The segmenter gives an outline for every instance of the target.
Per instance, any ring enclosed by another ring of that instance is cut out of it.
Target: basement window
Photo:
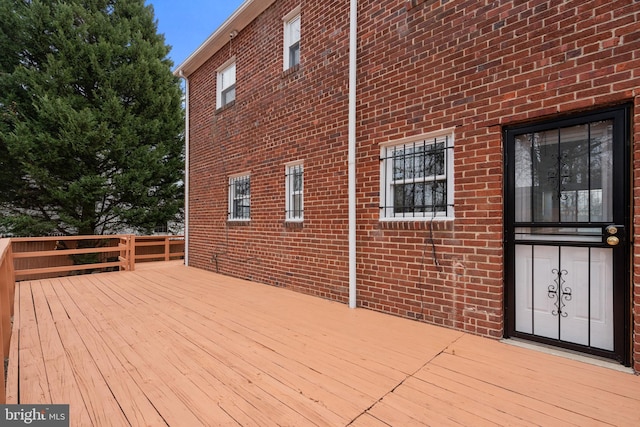
[[[453,134],[442,134],[433,136],[426,136],[385,145],[381,147],[381,189],[380,204],[381,220],[404,220],[442,218],[453,218]]]
[[[303,221],[303,190],[304,186],[303,177],[303,165],[300,161],[286,166],[285,171],[285,180],[286,194],[285,209],[286,221]]]
[[[229,182],[229,206],[228,219],[231,221],[246,221],[250,220],[250,207],[251,203],[250,196],[251,192],[250,179],[250,174],[241,175],[230,177]]]

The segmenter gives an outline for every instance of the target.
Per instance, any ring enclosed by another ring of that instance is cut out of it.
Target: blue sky
[[[173,46],[169,55],[174,63],[174,68],[179,65],[193,52],[242,4],[244,0],[147,0],[146,4],[154,5],[155,17],[158,22],[158,32],[163,33],[167,44]]]

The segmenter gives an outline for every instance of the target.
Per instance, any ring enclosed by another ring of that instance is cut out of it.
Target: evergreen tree
[[[107,234],[129,229],[148,232],[158,225],[177,218],[183,205],[183,114],[179,81],[171,72],[172,63],[167,57],[169,50],[157,28],[152,7],[144,5],[144,0],[0,0],[0,171],[0,232],[34,235],[53,233],[74,234]]]

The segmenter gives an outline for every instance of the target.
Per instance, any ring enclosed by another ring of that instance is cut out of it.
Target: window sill
[[[235,100],[228,103],[223,106],[216,109],[215,114],[218,114],[223,112],[229,109],[235,105],[236,101]]]
[[[454,218],[441,216],[443,217],[425,218],[384,218],[379,220],[378,227],[379,229],[398,230],[427,230],[431,229],[436,230],[453,230]]]
[[[251,222],[251,220],[249,219],[228,219],[227,221],[227,225],[230,226],[249,226]]]
[[[282,72],[281,77],[283,79],[295,74],[297,74],[300,69],[300,64],[296,64],[296,65],[291,67],[287,69]]]
[[[289,229],[303,229],[304,227],[304,221],[302,220],[286,220],[283,224],[284,228]]]
[[[424,2],[425,4],[427,0],[406,0],[406,10],[409,11],[416,7],[417,7],[423,4]]]

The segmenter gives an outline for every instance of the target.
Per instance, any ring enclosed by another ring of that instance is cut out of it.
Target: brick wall
[[[497,338],[503,335],[503,149],[501,132],[504,126],[634,100],[640,76],[638,2],[577,1],[559,2],[531,1],[427,1],[417,2],[369,0],[360,2],[360,28],[358,108],[359,225],[359,278],[361,305]],[[455,170],[456,220],[448,223],[435,223],[432,231],[427,224],[386,224],[378,222],[378,160],[380,143],[445,128],[455,128]],[[638,284],[639,272],[636,267],[635,319],[640,318]],[[640,345],[636,339],[634,360],[639,361]],[[638,193],[636,189],[636,221],[638,221]],[[640,329],[636,319],[636,335]]]
[[[301,67],[283,73],[282,58],[283,17],[301,3],[293,1],[278,1],[190,77],[191,126],[190,261],[192,265],[277,286],[284,286],[344,302],[348,299],[347,268],[347,216],[346,145],[347,129],[348,19],[341,1],[303,2],[302,11],[304,46],[301,52]],[[304,161],[305,219],[303,224],[285,224],[285,163],[299,160]],[[227,222],[227,184],[229,175],[251,172],[251,220],[249,224]],[[215,106],[215,70],[233,55],[237,58],[236,104],[216,113]]]
[[[640,77],[640,3],[631,1],[508,1],[360,0],[359,7],[357,162],[358,186],[357,195],[358,305],[496,338],[503,336],[503,226],[503,126],[636,100]],[[190,261],[192,265],[345,302],[348,294],[347,201],[348,1],[278,1],[190,77],[191,129]],[[455,137],[455,220],[427,222],[379,222],[380,144],[441,129],[452,129]],[[294,227],[284,222],[284,163],[303,159],[305,171],[305,221]],[[227,176],[251,171],[251,222],[242,226],[227,222]],[[282,17],[299,4],[302,11],[301,66],[293,72],[282,73]],[[215,70],[233,54],[237,59],[237,98],[234,106],[215,112]],[[635,334],[640,336],[640,259],[635,250],[634,289]],[[640,171],[639,141],[640,115],[634,114],[634,171]],[[634,225],[640,225],[640,178],[634,174]],[[640,339],[634,338],[635,369],[640,371]]]

